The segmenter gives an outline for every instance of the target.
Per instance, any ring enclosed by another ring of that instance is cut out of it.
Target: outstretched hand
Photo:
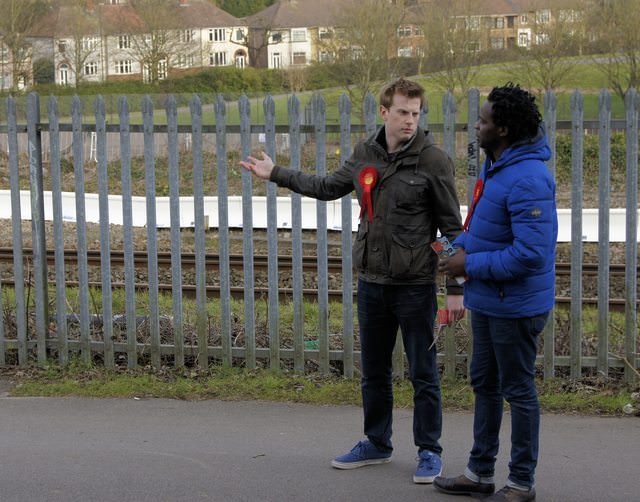
[[[248,156],[246,161],[240,161],[240,165],[245,169],[251,172],[259,178],[265,180],[269,180],[274,164],[272,160],[266,153],[262,152],[262,161],[252,156]]]

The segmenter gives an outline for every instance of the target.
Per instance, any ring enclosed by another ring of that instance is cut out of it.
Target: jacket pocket
[[[389,262],[390,274],[393,279],[411,279],[428,275],[428,262],[431,251],[429,245],[429,239],[423,235],[412,233],[393,233],[389,256]]]
[[[360,270],[364,269],[365,265],[364,260],[365,255],[366,243],[367,229],[365,228],[365,224],[361,223],[358,229],[355,241],[353,245],[352,252],[353,268],[356,270]]]

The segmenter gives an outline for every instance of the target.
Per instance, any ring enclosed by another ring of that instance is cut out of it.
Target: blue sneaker
[[[350,452],[335,458],[331,463],[332,467],[339,469],[354,469],[368,465],[379,464],[390,462],[391,452],[385,452],[380,450],[368,440],[364,440],[357,443]]]
[[[434,479],[442,473],[442,462],[441,457],[437,454],[427,450],[422,450],[417,457],[418,465],[413,478],[414,483],[423,484],[428,484],[433,483]]]

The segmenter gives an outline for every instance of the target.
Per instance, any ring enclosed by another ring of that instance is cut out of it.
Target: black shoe
[[[532,488],[527,491],[518,490],[509,486],[505,486],[497,492],[484,500],[488,502],[530,502],[535,501],[536,496],[535,489]]]
[[[475,482],[463,475],[459,475],[461,476],[448,478],[446,477],[436,477],[433,483],[437,490],[444,493],[458,495],[476,496],[479,495],[485,497],[494,493],[495,489],[495,485],[492,483],[483,483]]]

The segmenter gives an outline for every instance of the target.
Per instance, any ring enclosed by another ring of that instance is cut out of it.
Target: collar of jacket
[[[541,123],[536,136],[519,141],[513,144],[502,153],[497,161],[494,162],[488,154],[485,163],[485,169],[487,176],[498,170],[506,166],[527,160],[534,160],[547,161],[551,156],[551,151],[547,141],[544,125]]]
[[[425,148],[434,144],[432,136],[429,132],[418,127],[413,137],[404,144],[402,148],[395,153],[395,161],[407,156],[416,155]],[[383,124],[377,131],[367,138],[366,143],[367,145],[378,152],[385,160],[389,161],[389,154],[386,148],[385,127]]]

